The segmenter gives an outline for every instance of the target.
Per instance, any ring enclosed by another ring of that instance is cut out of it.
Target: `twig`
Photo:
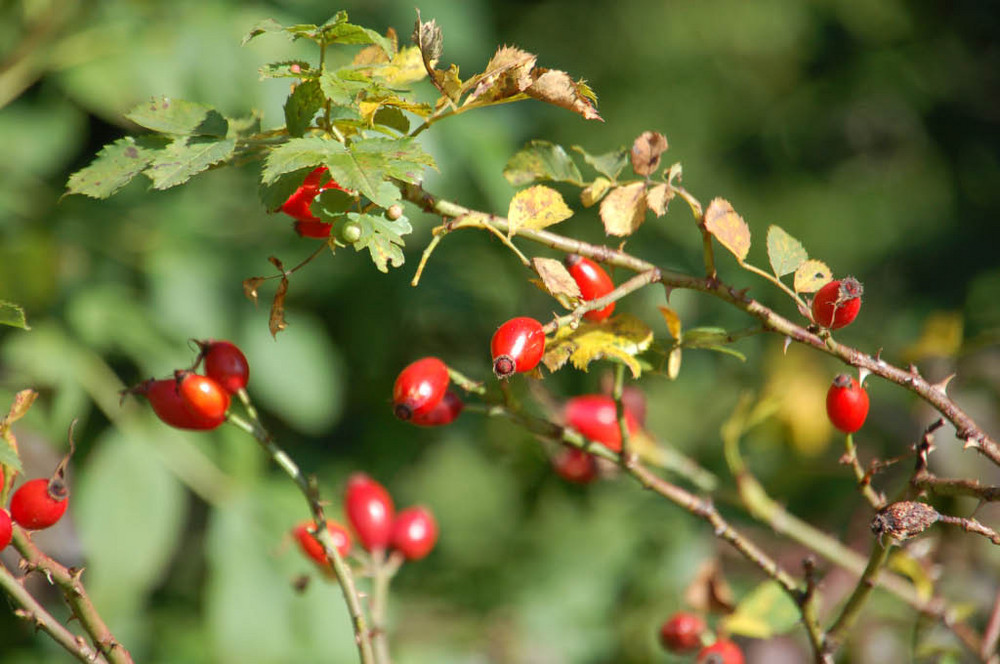
[[[871,476],[867,474],[862,468],[858,459],[856,447],[853,441],[853,434],[847,433],[845,439],[845,453],[840,462],[851,466],[854,472],[858,487],[867,501],[877,510],[885,506],[886,502],[885,496],[880,493],[875,491],[871,484]]]
[[[16,577],[4,566],[0,564],[0,586],[12,601],[22,608],[14,612],[19,617],[33,624],[35,628],[44,631],[58,644],[77,659],[87,664],[106,664],[107,660],[95,650],[81,637],[71,632],[56,619],[25,589],[20,580]]]
[[[840,614],[828,631],[824,640],[824,651],[832,654],[839,647],[839,643],[846,631],[850,629],[860,614],[861,608],[876,585],[879,572],[888,560],[891,545],[883,546],[882,542],[876,539],[873,543],[873,548],[866,567],[853,592],[842,609]]]
[[[104,655],[110,664],[131,664],[133,660],[128,650],[113,635],[106,625],[86,592],[81,579],[83,570],[65,567],[45,554],[31,540],[29,534],[18,526],[14,526],[12,543],[23,558],[22,564],[27,571],[39,571],[59,587],[71,610],[91,639],[95,649]]]
[[[809,556],[803,562],[804,575],[806,583],[806,589],[801,595],[798,602],[804,627],[814,654],[816,664],[833,664],[833,655],[824,651],[823,646],[823,631],[819,621],[817,607],[817,585],[815,560]]]
[[[254,437],[271,458],[296,484],[306,499],[317,527],[316,539],[323,545],[328,561],[331,565],[342,591],[351,616],[360,657],[362,664],[371,664],[375,662],[370,631],[349,566],[344,562],[331,535],[325,525],[326,520],[322,504],[319,499],[318,490],[302,472],[294,461],[273,439],[271,435],[261,424],[257,412],[245,390],[241,389],[238,394],[252,421],[249,422],[231,412],[226,416],[229,421]]]

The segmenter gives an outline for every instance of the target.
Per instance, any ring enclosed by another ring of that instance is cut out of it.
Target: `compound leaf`
[[[180,135],[198,135],[224,137],[228,134],[228,120],[209,106],[167,97],[159,97],[138,105],[125,116],[142,127],[161,133]]]
[[[215,140],[193,137],[191,138],[179,138],[173,142],[164,150],[158,151],[145,173],[152,181],[155,189],[162,190],[181,184],[213,165],[229,159],[235,151],[236,139]]]
[[[388,266],[399,267],[404,264],[404,256],[402,250],[404,243],[403,236],[412,232],[412,227],[405,215],[392,222],[383,217],[366,214],[347,213],[348,219],[355,221],[361,226],[362,232],[358,240],[352,244],[357,251],[367,248],[376,267],[383,272],[388,272]]]
[[[79,194],[99,199],[108,198],[132,180],[136,175],[144,170],[156,155],[158,149],[163,147],[164,141],[158,137],[124,137],[104,147],[89,165],[71,175],[67,183],[67,194]]]

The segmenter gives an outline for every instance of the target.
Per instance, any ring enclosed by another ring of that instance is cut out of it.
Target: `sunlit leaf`
[[[734,612],[725,617],[723,621],[728,631],[732,633],[753,638],[764,639],[790,631],[798,625],[801,619],[801,614],[796,603],[781,587],[776,581],[768,580],[759,585],[738,603]]]
[[[653,338],[653,331],[639,319],[625,313],[600,324],[582,322],[573,330],[569,325],[558,329],[553,338],[547,345],[543,361],[550,371],[556,371],[569,361],[578,369],[586,370],[591,362],[602,359],[608,359],[621,362],[629,368],[635,378],[640,376],[642,368],[635,356],[649,348]]]
[[[667,211],[669,202],[674,198],[675,194],[672,188],[667,183],[662,183],[651,187],[647,190],[646,199],[648,209],[661,218]]]
[[[636,138],[632,146],[630,153],[631,164],[635,173],[641,177],[648,177],[659,168],[662,153],[668,149],[668,143],[666,138],[662,133],[651,131],[646,131]]]
[[[774,273],[778,278],[794,272],[808,259],[808,254],[800,242],[781,228],[775,225],[771,225],[768,230],[766,241],[769,259]]]
[[[531,260],[533,266],[539,275],[546,290],[554,296],[565,296],[573,298],[581,298],[582,296],[578,285],[561,261],[542,257],[536,257]]]
[[[669,352],[667,363],[667,375],[670,380],[674,380],[678,377],[682,362],[682,355],[683,351],[681,347],[676,347]]]
[[[833,279],[832,271],[824,262],[811,259],[806,261],[796,269],[794,279],[794,290],[799,293],[812,293],[818,290],[825,284]]]
[[[623,186],[615,187],[604,197],[600,207],[600,215],[607,234],[615,236],[628,236],[638,229],[645,219],[646,206],[645,191],[645,184],[640,181]]]
[[[490,103],[520,94],[533,84],[532,70],[538,57],[511,46],[501,46],[494,55],[483,72],[467,80],[464,85],[464,90],[471,90],[462,106],[477,104],[481,105]]]
[[[293,92],[287,99],[284,108],[286,126],[289,134],[294,137],[301,137],[310,125],[314,116],[323,106],[325,99],[318,80],[308,80],[298,85]]]
[[[705,228],[742,263],[748,254],[751,243],[750,229],[740,215],[734,210],[729,202],[720,198],[714,198],[705,212]]]
[[[668,331],[675,340],[680,341],[682,338],[682,324],[679,316],[672,308],[665,306],[659,306],[658,309],[661,313],[667,325]]]
[[[612,186],[612,182],[606,178],[602,177],[597,177],[593,182],[581,191],[581,203],[586,207],[591,207],[601,200],[607,192]]]
[[[572,149],[583,156],[586,163],[599,173],[612,181],[616,180],[622,170],[628,162],[629,156],[629,150],[623,147],[613,151],[599,155],[591,155],[585,149],[580,146],[574,145]]]
[[[26,330],[30,330],[23,308],[18,305],[11,302],[0,300],[0,325],[5,325]]]
[[[370,86],[371,81],[364,73],[354,69],[345,68],[334,70],[327,70],[319,79],[320,88],[323,94],[336,105],[349,106],[354,103],[359,94]]]
[[[582,184],[582,177],[576,165],[562,147],[547,141],[535,140],[528,143],[526,147],[514,154],[508,161],[504,168],[503,175],[511,185],[518,187],[537,181],[551,180]]]
[[[362,233],[359,239],[352,244],[357,251],[367,248],[376,267],[383,272],[388,272],[388,266],[399,267],[404,263],[404,256],[402,250],[404,243],[403,236],[412,232],[412,227],[406,217],[401,217],[393,222],[383,217],[367,214],[350,213],[346,216],[360,225]]]
[[[392,60],[373,69],[371,74],[390,87],[403,86],[421,80],[427,76],[427,71],[424,66],[420,49],[415,46],[408,46],[399,50]]]
[[[509,234],[512,235],[522,228],[537,230],[556,224],[572,216],[572,210],[567,206],[559,192],[543,185],[536,185],[517,192],[510,203],[508,214]]]
[[[209,106],[166,97],[152,99],[133,108],[126,117],[141,126],[157,132],[180,135],[193,135],[212,136],[222,138],[228,134],[228,120]]]
[[[67,183],[67,194],[80,194],[99,199],[107,198],[127,184],[138,174],[143,171],[156,155],[158,151],[166,145],[166,139],[151,137],[125,137],[105,146],[88,166],[72,174]]]
[[[589,120],[603,120],[597,111],[595,106],[596,98],[591,89],[582,81],[574,81],[566,72],[538,67],[531,74],[536,77],[534,83],[525,90],[526,94],[542,101],[553,104],[574,112]]]
[[[234,154],[236,143],[235,139],[218,140],[196,137],[185,138],[181,137],[172,142],[166,149],[157,152],[153,160],[144,172],[152,180],[154,188],[161,190],[173,187],[185,182],[195,175],[218,163],[228,160]]]

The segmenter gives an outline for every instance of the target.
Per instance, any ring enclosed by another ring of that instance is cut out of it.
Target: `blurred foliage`
[[[269,272],[269,254],[293,265],[314,250],[282,215],[267,215],[255,196],[258,165],[213,172],[173,191],[152,193],[136,181],[107,202],[61,196],[69,173],[87,164],[102,145],[133,130],[122,114],[150,96],[168,95],[213,105],[231,116],[261,110],[265,128],[281,124],[287,81],[258,81],[258,68],[268,61],[314,57],[305,45],[267,35],[240,49],[239,40],[260,18],[323,22],[336,7],[312,0],[135,2],[123,0],[5,0],[0,11],[0,300],[23,305],[31,331],[0,327],[0,405],[29,385],[42,394],[19,428],[24,447],[61,448],[70,419],[81,417],[72,522],[62,533],[66,562],[87,565],[85,580],[113,630],[142,662],[354,661],[349,624],[339,591],[315,581],[302,596],[292,591],[292,577],[309,569],[283,537],[305,510],[291,483],[268,467],[251,441],[234,430],[201,435],[164,430],[141,406],[117,401],[121,386],[190,363],[190,337],[229,338],[244,348],[252,366],[250,389],[280,440],[304,467],[316,473],[335,514],[346,474],[360,468],[386,484],[401,506],[421,501],[434,509],[442,528],[440,547],[427,561],[404,568],[393,587],[393,640],[398,662],[580,662],[673,660],[657,651],[655,628],[678,607],[701,561],[719,551],[738,598],[761,579],[714,540],[706,526],[628,482],[606,481],[584,489],[566,486],[550,471],[544,449],[522,431],[468,413],[446,431],[410,428],[392,418],[387,398],[397,370],[419,355],[437,354],[473,377],[488,375],[486,344],[496,324],[516,314],[546,318],[555,307],[500,244],[482,235],[455,233],[436,251],[417,290],[408,283],[434,220],[412,209],[404,268],[378,274],[365,255],[344,250],[316,261],[292,279],[285,333],[270,339],[265,309],[243,298],[241,279]],[[667,159],[684,164],[684,186],[704,201],[724,195],[748,222],[757,239],[749,260],[766,266],[764,232],[778,223],[839,275],[854,274],[866,284],[863,315],[837,338],[895,361],[914,360],[932,378],[959,372],[951,392],[988,431],[998,432],[1000,269],[991,232],[1000,211],[1000,51],[995,42],[1000,16],[989,3],[840,0],[725,0],[612,3],[429,1],[419,8],[443,27],[445,55],[470,73],[483,66],[499,44],[514,44],[587,81],[599,95],[603,125],[533,102],[463,115],[427,131],[423,143],[441,168],[426,181],[430,190],[475,208],[504,213],[515,190],[501,177],[505,162],[529,139],[540,138],[602,154],[653,128],[670,138]],[[791,395],[743,444],[751,465],[775,498],[828,531],[862,543],[868,512],[837,460],[840,443],[803,396],[820,393],[839,367],[830,358],[781,352],[778,338],[749,338],[736,345],[748,361],[690,349],[677,381],[645,376],[650,430],[724,475],[718,429],[744,389]],[[870,423],[857,437],[863,459],[900,454],[932,417],[925,407],[895,387],[873,381]],[[665,218],[649,220],[627,248],[660,264],[699,272],[701,243],[685,208],[676,206]],[[878,594],[850,661],[902,661],[918,619],[892,599]],[[992,547],[963,538],[949,548],[954,562],[945,590],[985,615],[996,592],[998,555]],[[64,656],[5,611],[0,616],[1,662],[54,662]],[[675,292],[670,302],[686,326],[746,327],[745,317],[695,293]],[[410,35],[412,1],[342,2],[355,23]],[[938,471],[997,483],[997,472],[941,434]],[[718,252],[721,275],[791,317],[789,300]],[[585,374],[568,368],[543,383],[557,397],[599,389],[602,367]],[[662,291],[649,289],[618,304],[667,338],[658,312]],[[562,188],[577,214],[561,231],[604,242],[595,209],[582,210]],[[803,552],[780,543],[727,507],[728,513],[794,568]],[[887,491],[898,490],[903,470],[881,478]]]

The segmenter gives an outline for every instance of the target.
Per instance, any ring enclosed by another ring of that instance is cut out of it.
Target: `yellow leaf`
[[[815,292],[825,284],[833,279],[832,272],[828,266],[821,261],[810,259],[801,264],[795,271],[794,280],[794,290],[799,293],[811,293]]]
[[[658,308],[664,318],[669,332],[675,340],[680,341],[682,332],[682,325],[678,314],[671,308],[664,306],[659,306]]]
[[[641,375],[641,367],[634,357],[647,349],[653,340],[653,331],[639,319],[627,314],[623,314],[601,324],[582,323],[574,329],[569,326],[561,327],[547,345],[543,361],[550,371],[556,371],[569,361],[577,368],[585,371],[591,362],[601,359],[616,360],[628,366],[635,378]]]
[[[742,263],[748,254],[751,244],[751,235],[749,227],[728,201],[721,198],[714,198],[705,213],[705,227],[712,235]]]
[[[667,375],[670,380],[674,380],[678,377],[681,366],[682,358],[682,347],[675,347],[670,353],[668,357],[667,368]]]
[[[402,49],[394,56],[390,62],[374,70],[374,75],[383,80],[390,86],[397,86],[406,85],[423,79],[427,74],[419,48],[415,46],[407,46]]]
[[[648,190],[646,196],[648,209],[661,218],[667,211],[668,205],[675,195],[673,190],[665,183],[663,183],[652,187]]]
[[[463,85],[463,92],[472,89],[462,106],[476,103],[483,104],[511,97],[523,92],[533,83],[532,70],[538,57],[514,47],[502,46],[491,59],[483,73],[472,77]]]
[[[541,229],[560,222],[568,218],[573,214],[557,191],[543,185],[535,185],[517,193],[512,200],[508,212],[509,234],[513,235],[519,228]]]
[[[381,104],[380,102],[360,101],[359,104],[359,112],[362,120],[370,127],[373,125],[373,119]]]
[[[537,257],[532,259],[533,266],[541,278],[546,291],[555,296],[567,296],[573,298],[583,298],[578,285],[560,260]]]
[[[609,179],[602,177],[598,177],[581,192],[581,201],[584,207],[591,207],[601,200],[613,184]]]
[[[905,362],[914,363],[931,357],[946,358],[954,357],[960,349],[963,341],[963,319],[960,312],[938,311],[930,314],[924,324],[920,338],[905,348],[902,352],[902,356]]]
[[[646,208],[645,185],[641,181],[631,184],[614,188],[603,200],[600,207],[600,215],[607,234],[615,236],[627,236],[633,233],[644,221]]]

